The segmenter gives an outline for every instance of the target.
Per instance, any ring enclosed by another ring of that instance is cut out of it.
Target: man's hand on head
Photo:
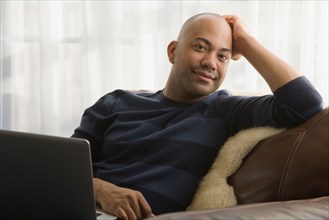
[[[224,17],[229,24],[232,30],[233,40],[233,47],[232,60],[239,60],[242,55],[242,49],[241,40],[246,37],[250,35],[249,34],[247,27],[244,23],[242,19],[237,16],[233,15],[224,15]]]

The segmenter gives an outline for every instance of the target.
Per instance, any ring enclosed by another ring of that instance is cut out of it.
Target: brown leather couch
[[[189,211],[165,214],[158,216],[154,219],[242,219],[307,219],[307,220],[324,219],[329,220],[329,145],[328,141],[329,135],[329,111],[327,107],[303,124],[268,138],[258,143],[251,153],[246,157],[238,171],[228,178],[228,183],[233,186],[238,205],[233,207],[199,211]]]

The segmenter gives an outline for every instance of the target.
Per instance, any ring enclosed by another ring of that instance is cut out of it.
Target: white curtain
[[[1,128],[6,129],[69,136],[78,125],[84,109],[92,104],[101,96],[115,89],[139,89],[158,90],[164,87],[170,68],[170,64],[166,55],[166,47],[171,40],[175,39],[182,24],[191,15],[201,12],[213,12],[221,14],[236,14],[244,19],[251,33],[269,49],[305,74],[321,93],[327,106],[328,102],[328,1],[164,1],[59,1],[1,1],[1,33],[0,122]],[[226,80],[222,87],[233,91],[270,93],[263,80],[245,60],[242,59],[236,62],[231,62]]]

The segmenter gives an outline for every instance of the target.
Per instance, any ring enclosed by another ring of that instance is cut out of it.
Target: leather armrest
[[[239,204],[244,204],[260,202],[279,201],[313,198],[329,195],[329,146],[328,139],[329,117],[329,111],[327,107],[304,123],[296,127],[294,127],[274,136],[268,138],[258,143],[254,149],[244,160],[239,170],[228,179],[229,184],[233,186],[235,195]]]

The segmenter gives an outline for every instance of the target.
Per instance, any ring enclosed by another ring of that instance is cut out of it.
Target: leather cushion
[[[255,204],[241,205],[236,206],[227,208],[215,209],[199,211],[188,211],[182,212],[172,213],[161,215],[150,219],[155,220],[198,220],[202,219],[204,220],[208,219],[217,220],[255,219],[262,220],[284,219],[286,220],[290,219],[319,220],[327,220],[329,217],[328,209],[329,197],[322,197],[315,199],[299,200],[280,202],[272,202]]]

